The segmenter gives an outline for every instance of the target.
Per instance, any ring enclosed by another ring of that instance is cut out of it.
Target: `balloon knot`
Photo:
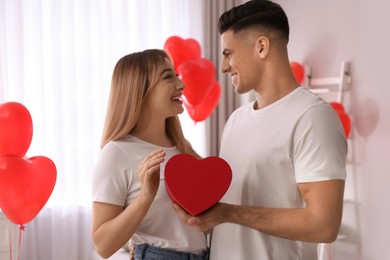
[[[25,226],[21,224],[19,228],[21,232],[22,231],[25,231]]]

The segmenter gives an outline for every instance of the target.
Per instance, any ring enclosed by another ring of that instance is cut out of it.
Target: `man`
[[[234,8],[224,13],[219,20],[223,58],[222,63],[222,71],[230,74],[236,92],[240,94],[252,90],[256,91],[256,100],[237,109],[230,117],[225,126],[222,141],[220,156],[229,163],[233,171],[233,177],[231,185],[221,202],[199,216],[191,217],[175,204],[174,207],[181,218],[196,229],[202,231],[214,228],[211,245],[211,259],[214,260],[317,259],[317,243],[330,243],[336,239],[341,222],[346,171],[347,143],[341,123],[333,109],[326,102],[297,83],[290,68],[287,46],[289,38],[289,25],[285,12],[278,4],[265,0],[254,0]]]

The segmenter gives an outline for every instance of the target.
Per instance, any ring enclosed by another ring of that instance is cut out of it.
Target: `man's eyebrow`
[[[230,49],[225,49],[222,51],[222,55],[227,55],[232,52]]]

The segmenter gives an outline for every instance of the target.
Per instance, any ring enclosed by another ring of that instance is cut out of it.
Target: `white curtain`
[[[250,93],[241,96],[235,93],[234,88],[229,77],[221,72],[220,63],[222,59],[222,51],[220,47],[220,36],[218,30],[218,20],[221,14],[235,6],[239,5],[247,1],[245,0],[214,0],[212,1],[204,0],[204,6],[203,17],[205,25],[204,42],[204,49],[205,55],[217,65],[217,77],[222,89],[220,101],[217,108],[206,122],[206,142],[208,154],[218,156],[220,147],[220,140],[226,120],[227,120],[231,113],[243,103],[247,103]]]
[[[33,140],[26,156],[44,155],[53,160],[57,167],[57,182],[51,197],[43,210],[27,225],[23,234],[21,259],[38,260],[47,259],[86,260],[92,249],[90,237],[91,202],[91,172],[99,151],[99,143],[102,130],[112,71],[118,59],[128,53],[149,48],[162,48],[165,41],[169,36],[176,35],[186,38],[195,38],[203,46],[203,22],[201,16],[203,1],[183,0],[0,0],[0,103],[16,101],[25,105],[33,118]],[[180,116],[186,136],[201,155],[206,155],[204,122],[195,125],[186,113]]]

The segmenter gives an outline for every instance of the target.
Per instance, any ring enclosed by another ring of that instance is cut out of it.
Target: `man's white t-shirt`
[[[221,201],[228,203],[273,208],[300,208],[305,207],[305,203],[297,187],[297,183],[312,182],[334,179],[346,179],[346,163],[347,145],[345,135],[340,120],[334,110],[325,101],[304,88],[300,87],[274,103],[262,109],[254,110],[254,102],[242,106],[233,113],[226,124],[222,138],[220,156],[230,164],[233,172],[233,177],[231,185]],[[273,260],[277,259],[290,260],[310,260],[317,259],[317,244],[290,240],[264,234],[256,230],[233,224],[228,223],[215,226],[211,244],[211,260],[235,260],[239,259],[252,260]]]
[[[93,202],[102,202],[116,205],[126,207],[137,197],[140,192],[140,182],[137,173],[138,166],[146,156],[151,152],[158,149],[163,149],[166,153],[165,159],[161,166],[160,175],[160,183],[158,191],[154,200],[147,214],[131,239],[131,243],[136,245],[145,243],[154,246],[162,248],[166,248],[178,251],[199,254],[206,250],[206,238],[204,233],[196,231],[186,224],[181,221],[173,209],[171,200],[167,194],[164,181],[164,169],[167,161],[173,156],[179,152],[175,147],[167,148],[154,145],[143,141],[133,136],[129,135],[120,140],[107,143],[101,151],[99,159],[94,169],[93,176]]]

